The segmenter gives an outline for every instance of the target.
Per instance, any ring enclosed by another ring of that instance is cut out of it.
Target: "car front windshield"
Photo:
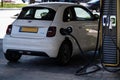
[[[53,20],[55,16],[55,14],[56,12],[52,9],[44,7],[27,7],[23,8],[18,18],[19,19],[29,19],[42,20]]]

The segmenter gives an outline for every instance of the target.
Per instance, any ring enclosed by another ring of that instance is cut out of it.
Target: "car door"
[[[95,48],[96,44],[97,32],[98,24],[98,20],[96,19],[95,18],[89,10],[83,7],[79,7],[77,6],[73,8],[75,12],[76,20],[77,20],[76,23],[76,29],[78,30],[77,34],[79,35],[78,40],[80,42],[81,46],[84,50],[90,50]]]
[[[72,35],[75,36],[75,37],[78,41],[80,45],[83,50],[90,50],[95,48],[97,35],[98,21],[94,19],[94,17],[91,12],[87,9],[81,6],[71,6],[73,7],[66,8],[65,12],[63,13],[66,14],[63,18],[63,21],[67,23],[66,24],[72,27],[73,29]]]

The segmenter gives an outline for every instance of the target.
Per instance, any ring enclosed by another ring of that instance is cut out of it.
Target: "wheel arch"
[[[73,46],[72,41],[68,38],[70,37],[65,37],[65,38],[62,42],[60,46],[65,43],[67,43],[65,42],[69,43],[70,46],[72,50],[72,54],[71,55],[73,54]],[[59,48],[60,48],[60,47],[59,46]]]
[[[64,65],[68,63],[70,60],[72,56],[73,50],[73,48],[71,40],[67,37],[65,37],[65,38],[62,42],[59,48],[58,55],[57,56],[57,60],[60,65]],[[67,45],[67,47],[66,48],[63,46]],[[69,51],[68,49],[69,46]],[[64,50],[65,48],[65,52]],[[67,51],[66,52],[66,50],[67,50]],[[66,55],[66,53],[67,53],[67,54]],[[65,58],[65,56],[66,56],[66,57]]]
[[[70,41],[69,37],[65,37],[65,40],[64,41],[69,43],[73,50],[73,45],[71,39]]]

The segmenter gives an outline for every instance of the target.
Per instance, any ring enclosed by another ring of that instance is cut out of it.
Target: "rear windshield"
[[[33,19],[37,20],[35,19],[42,20],[53,20],[55,16],[55,12],[56,13],[53,9],[42,7],[37,8],[39,7],[26,7],[24,8],[23,8],[18,18],[19,19]]]

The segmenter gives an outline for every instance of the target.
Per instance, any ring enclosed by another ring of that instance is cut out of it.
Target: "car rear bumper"
[[[58,44],[58,41],[54,39],[46,39],[48,38],[42,39],[27,39],[15,38],[8,36],[4,38],[3,41],[3,51],[5,54],[7,50],[11,50],[16,51],[20,53],[34,55],[40,55],[41,53],[45,54],[50,57],[57,57],[58,52],[60,44],[60,41]]]
[[[49,57],[45,52],[37,51],[24,50],[19,50],[11,49],[7,49],[7,52],[11,52],[18,53],[24,55],[30,55],[41,56],[45,56]]]

